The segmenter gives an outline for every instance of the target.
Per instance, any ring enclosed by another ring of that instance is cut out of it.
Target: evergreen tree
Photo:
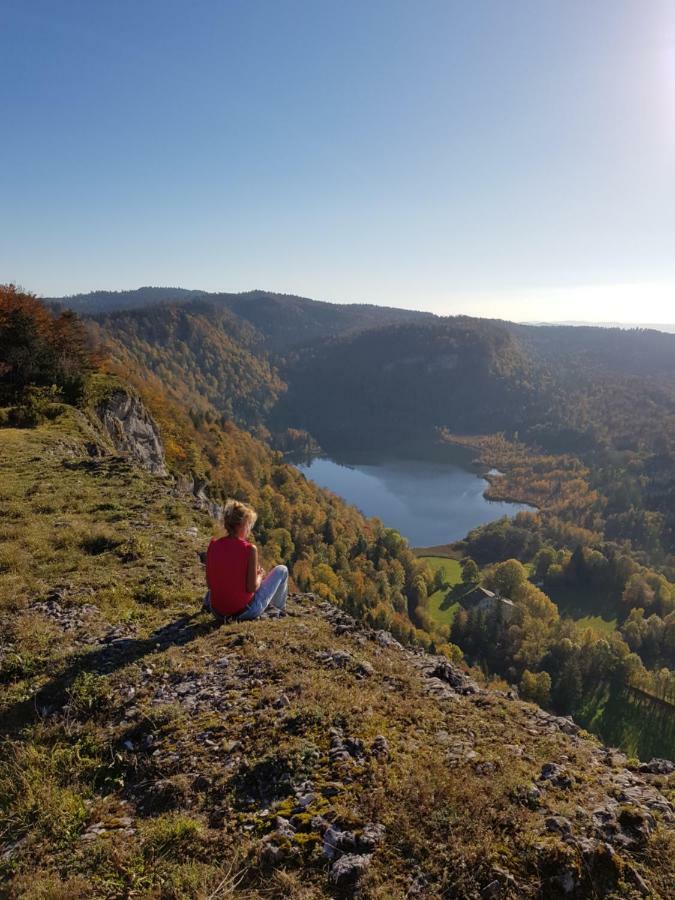
[[[582,676],[578,659],[575,654],[564,662],[553,689],[553,700],[556,710],[562,714],[572,714],[577,707],[582,696]]]
[[[478,583],[480,576],[480,572],[478,566],[474,560],[469,557],[462,562],[462,572],[461,579],[464,584],[469,585]]]

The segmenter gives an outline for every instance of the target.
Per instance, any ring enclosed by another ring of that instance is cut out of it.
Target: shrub
[[[35,427],[49,418],[55,418],[63,408],[59,405],[54,408],[56,400],[61,396],[55,385],[50,387],[29,387],[23,393],[19,404],[9,409],[8,414],[8,424],[14,427],[30,428]]]
[[[72,404],[81,398],[86,375],[95,367],[95,360],[89,345],[89,337],[78,317],[70,310],[55,315],[33,295],[20,291],[13,285],[0,285],[0,389],[11,398],[19,399],[26,388],[33,386],[50,389],[52,384],[61,390],[66,401]],[[28,425],[31,413],[30,409],[26,412]]]
[[[551,678],[548,672],[544,671],[538,673],[534,673],[525,668],[522,676],[519,689],[521,695],[523,699],[530,700],[544,706],[550,703],[551,682]]]

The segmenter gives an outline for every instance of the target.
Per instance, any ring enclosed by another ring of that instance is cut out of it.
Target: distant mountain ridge
[[[652,329],[627,329],[619,327],[598,327],[590,325],[566,325],[560,324],[535,326],[503,323],[530,352],[549,364],[553,362],[557,365],[579,363],[590,369],[625,375],[646,375],[675,374],[675,335]]]
[[[535,321],[522,322],[523,325],[542,326],[565,326],[580,327],[617,328],[625,330],[643,329],[661,331],[667,333],[675,333],[675,323],[643,323],[637,322],[631,323],[613,322],[568,320],[551,322],[549,321]]]
[[[43,298],[48,303],[55,303],[72,309],[82,314],[92,314],[139,308],[155,304],[187,301],[202,296],[223,299],[237,314],[242,314],[247,301],[267,298],[284,298],[292,303],[309,303],[332,307],[353,307],[374,311],[387,309],[392,313],[400,313],[402,318],[437,318],[437,314],[423,311],[383,307],[378,305],[361,303],[343,304],[313,300],[295,295],[264,291],[259,289],[243,292],[209,292],[198,289],[188,289],[177,287],[145,286],[137,289],[114,291],[101,290],[77,294]],[[548,327],[586,327],[632,331],[638,329],[675,333],[675,323],[633,323],[575,320],[547,321],[533,320],[517,323],[525,326]]]
[[[80,314],[91,314],[138,308],[166,302],[189,300],[201,295],[204,291],[172,287],[161,287],[145,286],[137,289],[116,291],[99,290],[86,293],[56,297],[44,297],[44,303],[54,304],[71,309]]]
[[[258,290],[236,293],[206,291],[167,287],[143,287],[135,290],[114,292],[102,291],[63,297],[45,298],[45,302],[72,309],[82,315],[95,316],[125,311],[138,310],[161,305],[190,304],[202,301],[215,309],[224,307],[256,328],[266,348],[279,353],[300,343],[400,322],[432,320],[438,317],[431,313],[362,303],[342,304],[315,300],[294,295]]]

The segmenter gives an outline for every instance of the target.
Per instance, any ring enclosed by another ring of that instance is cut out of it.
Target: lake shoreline
[[[309,479],[359,508],[365,516],[379,518],[386,527],[394,528],[415,548],[443,548],[442,553],[450,558],[452,545],[466,536],[472,529],[507,516],[511,517],[522,511],[532,511],[530,507],[517,501],[499,500],[489,496],[492,486],[484,471],[477,470],[471,449],[450,447],[442,441],[397,447],[396,453],[389,448],[380,453],[362,451],[351,455],[314,454],[310,460],[295,463],[296,467]]]
[[[463,556],[462,552],[456,548],[456,543],[444,544],[440,545],[411,547],[414,554],[419,557],[435,556],[450,559],[460,560]]]
[[[444,431],[441,441],[449,446],[466,449],[472,453],[471,466],[481,472],[480,476],[489,483],[483,495],[487,501],[510,503],[526,506],[528,510],[537,513],[541,511],[540,507],[533,503],[531,499],[499,488],[499,484],[508,484],[508,471],[502,471],[496,466],[505,464],[500,460],[492,457],[485,446],[486,435],[455,435]]]

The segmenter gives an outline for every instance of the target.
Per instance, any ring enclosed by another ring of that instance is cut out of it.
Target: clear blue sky
[[[0,281],[12,280],[43,295],[161,283],[214,290],[271,289],[338,301],[359,301],[514,318],[675,321],[675,3],[662,0],[332,0],[182,0],[4,0],[0,6]]]

